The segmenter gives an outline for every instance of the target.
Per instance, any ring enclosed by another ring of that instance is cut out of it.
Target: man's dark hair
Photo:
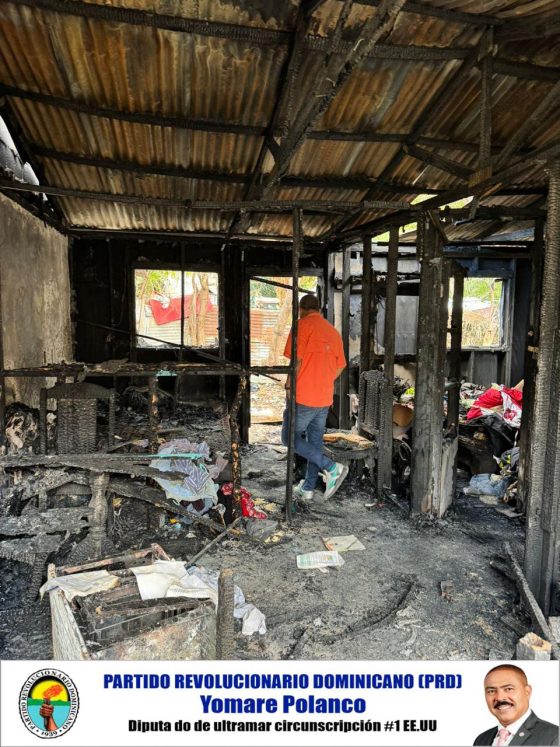
[[[300,309],[309,311],[311,310],[320,311],[319,299],[314,295],[310,294],[306,294],[300,299],[299,304]]]
[[[504,664],[496,666],[487,672],[486,677],[490,674],[494,672],[499,670],[508,669],[516,671],[522,678],[525,684],[528,684],[526,673],[519,667],[515,665],[511,664]]]

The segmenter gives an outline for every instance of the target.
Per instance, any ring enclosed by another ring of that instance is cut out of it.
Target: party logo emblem
[[[21,717],[27,729],[40,738],[53,738],[65,734],[75,722],[79,706],[79,701],[77,689],[73,682],[65,673],[55,669],[43,669],[32,674],[23,685],[19,699],[19,709]]]

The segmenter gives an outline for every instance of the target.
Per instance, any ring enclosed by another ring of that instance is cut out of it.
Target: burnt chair
[[[371,370],[361,372],[359,383],[358,426],[358,432],[363,432],[374,439],[378,445],[385,437],[382,414],[382,405],[387,384],[383,371]]]
[[[359,384],[358,420],[357,425],[358,433],[370,439],[370,445],[366,448],[352,448],[350,444],[340,441],[340,446],[330,442],[326,443],[327,452],[335,461],[343,463],[355,468],[367,466],[372,480],[376,468],[378,445],[385,437],[381,413],[386,384],[383,372],[375,370],[361,372]],[[344,431],[337,430],[336,433],[344,434]]]
[[[107,449],[111,448],[114,442],[116,390],[89,383],[71,383],[69,384],[58,384],[51,388],[42,388],[40,394],[40,449],[42,454],[47,454],[47,400],[57,400],[57,438],[56,449],[58,454],[94,453],[97,449],[98,434],[97,427],[98,400],[106,400],[109,407]]]

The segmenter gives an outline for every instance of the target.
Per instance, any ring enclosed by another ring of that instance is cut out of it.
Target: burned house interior
[[[102,0],[1,0],[0,9],[0,646],[3,659],[560,659],[560,123],[560,15],[557,0]],[[347,478],[328,501],[320,486],[306,502],[293,492],[306,466],[294,450],[296,401],[294,356],[283,356],[289,331],[296,352],[299,299],[310,292],[341,336],[348,365],[337,380],[324,438],[325,453],[350,468]],[[286,409],[287,447],[280,439]]]

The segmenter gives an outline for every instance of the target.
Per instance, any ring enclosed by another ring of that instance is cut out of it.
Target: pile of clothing
[[[516,387],[510,388],[500,385],[494,385],[476,398],[473,404],[467,413],[467,420],[472,420],[488,415],[495,414],[501,417],[510,425],[515,428],[519,429],[521,422],[523,391],[523,380]]]

